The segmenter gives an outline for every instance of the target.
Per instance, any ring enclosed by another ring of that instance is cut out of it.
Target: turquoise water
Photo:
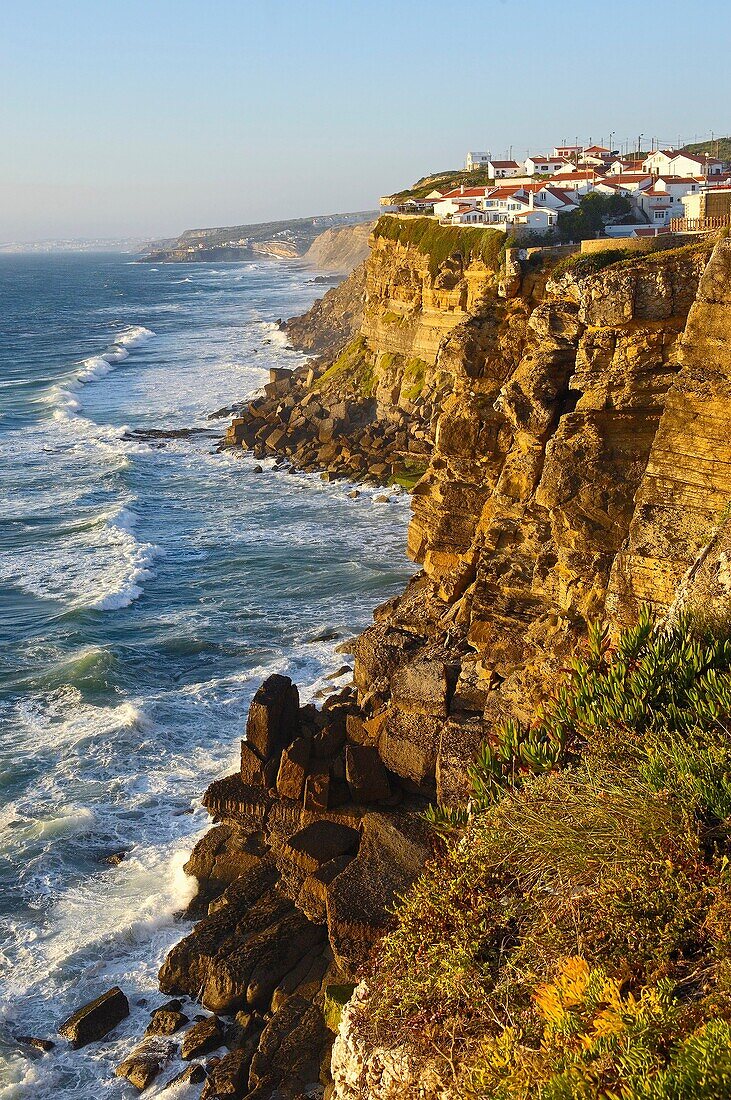
[[[181,865],[208,821],[198,802],[208,782],[234,767],[248,701],[264,675],[288,672],[312,697],[343,662],[333,646],[366,625],[374,606],[398,590],[412,570],[404,558],[407,497],[380,504],[369,490],[353,501],[346,486],[267,469],[256,475],[251,458],[215,453],[215,433],[151,444],[129,438],[133,429],[202,427],[219,434],[227,421],[207,421],[207,414],[261,387],[271,365],[296,365],[302,357],[287,348],[273,321],[303,311],[319,293],[311,272],[298,263],[274,261],[230,265],[136,266],[117,256],[68,255],[59,257],[0,257],[0,1047],[0,1097],[121,1097],[135,1093],[110,1075],[156,1001],[156,970],[166,949],[186,930],[177,916],[192,892]],[[132,1017],[111,1040],[71,1054],[62,1043],[50,1054],[30,1060],[20,1053],[12,1036],[29,1033],[51,1038],[64,1015],[117,982],[135,1004]],[[104,860],[120,850],[128,854],[117,867]]]

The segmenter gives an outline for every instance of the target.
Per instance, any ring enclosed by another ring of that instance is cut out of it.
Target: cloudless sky
[[[0,0],[0,242],[83,236],[168,236],[189,228],[374,208],[379,197],[431,171],[459,166],[469,148],[522,157],[563,140],[613,138],[615,146],[642,133],[666,143],[731,132],[729,73],[731,6],[722,0],[361,0]]]

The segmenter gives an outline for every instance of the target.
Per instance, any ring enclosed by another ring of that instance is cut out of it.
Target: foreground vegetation
[[[683,620],[660,632],[645,613],[638,625],[612,645],[606,631],[597,627],[557,693],[529,729],[510,721],[483,751],[472,772],[474,797],[466,807],[439,810],[432,819],[442,838],[439,854],[400,906],[395,930],[383,941],[368,981],[372,992],[366,1021],[377,1043],[399,1045],[406,1033],[428,1057],[444,1064],[444,1080],[455,1096],[553,1100],[681,1100],[693,1097],[715,1100],[731,1096],[731,737],[731,632],[706,629]]]

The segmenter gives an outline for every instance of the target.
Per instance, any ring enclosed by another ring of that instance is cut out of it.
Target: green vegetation
[[[608,221],[617,221],[628,217],[631,212],[631,205],[627,198],[617,195],[604,195],[598,192],[590,192],[582,197],[576,210],[558,216],[558,234],[563,241],[578,241],[595,237],[603,232]]]
[[[421,393],[423,389],[425,379],[425,375],[428,368],[427,363],[418,357],[411,357],[406,362],[404,366],[402,390],[403,396],[410,401],[414,401]]]
[[[597,273],[606,267],[620,262],[626,259],[637,258],[637,253],[627,249],[603,249],[603,250],[587,254],[576,253],[563,258],[555,266],[552,271],[552,277],[557,278],[570,271],[576,279],[580,279]]]
[[[405,202],[408,198],[423,199],[434,189],[444,192],[464,184],[473,187],[486,186],[495,182],[489,178],[487,169],[477,169],[471,172],[464,169],[458,169],[433,174],[420,179],[410,188],[405,189],[391,196],[396,202]]]
[[[460,253],[465,257],[483,261],[488,268],[498,271],[501,251],[505,237],[501,231],[476,227],[457,227],[441,226],[436,220],[425,217],[400,218],[386,215],[379,219],[374,229],[375,238],[385,238],[414,247],[429,257],[430,272],[436,274],[441,264],[455,253]]]
[[[339,356],[314,384],[314,389],[321,390],[337,387],[339,389],[355,391],[364,397],[372,397],[376,383],[371,354],[363,337],[358,336],[348,344]]]
[[[407,461],[404,465],[404,468],[392,477],[392,484],[398,485],[411,492],[424,475],[428,467],[428,463],[424,461],[414,462]]]
[[[400,905],[395,929],[382,943],[368,979],[372,994],[367,1022],[379,1043],[399,1043],[407,1033],[428,1057],[443,1056],[446,1080],[457,1096],[547,1100],[720,1100],[731,1095],[731,735],[731,626],[711,632],[685,618],[660,631],[647,613],[613,645],[606,630],[596,625],[562,685],[529,728],[509,722],[473,766],[473,800],[460,810],[435,814],[443,837],[436,857]]]
[[[698,155],[706,153],[725,161],[731,160],[731,137],[720,138],[689,144],[683,147],[683,151],[693,154]]]

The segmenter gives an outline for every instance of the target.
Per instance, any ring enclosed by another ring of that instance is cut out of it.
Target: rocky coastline
[[[506,716],[530,722],[595,617],[604,616],[613,630],[634,622],[643,604],[663,615],[678,602],[720,605],[729,598],[727,504],[731,451],[724,426],[731,411],[731,252],[726,241],[707,240],[658,253],[591,264],[559,263],[549,255],[529,263],[496,250],[494,262],[461,251],[436,256],[389,226],[373,232],[369,260],[285,329],[293,343],[316,356],[307,366],[277,373],[232,421],[224,445],[331,477],[413,489],[408,554],[423,567],[403,593],[376,610],[373,625],[351,643],[354,682],[315,705],[301,706],[297,687],[288,677],[270,676],[251,701],[237,772],[211,784],[203,799],[214,825],[193,850],[185,869],[200,885],[189,914],[198,922],[166,958],[159,975],[161,992],[172,998],[154,1013],[146,1035],[117,1071],[142,1089],[177,1057],[198,1059],[175,1082],[202,1088],[201,1099],[293,1100],[304,1096],[345,1100],[451,1096],[429,1059],[409,1052],[409,1037],[394,1051],[378,1046],[368,1031],[368,974],[378,961],[378,943],[393,924],[392,910],[434,853],[434,836],[424,817],[429,805],[458,809],[470,798],[469,769],[478,751]]]

